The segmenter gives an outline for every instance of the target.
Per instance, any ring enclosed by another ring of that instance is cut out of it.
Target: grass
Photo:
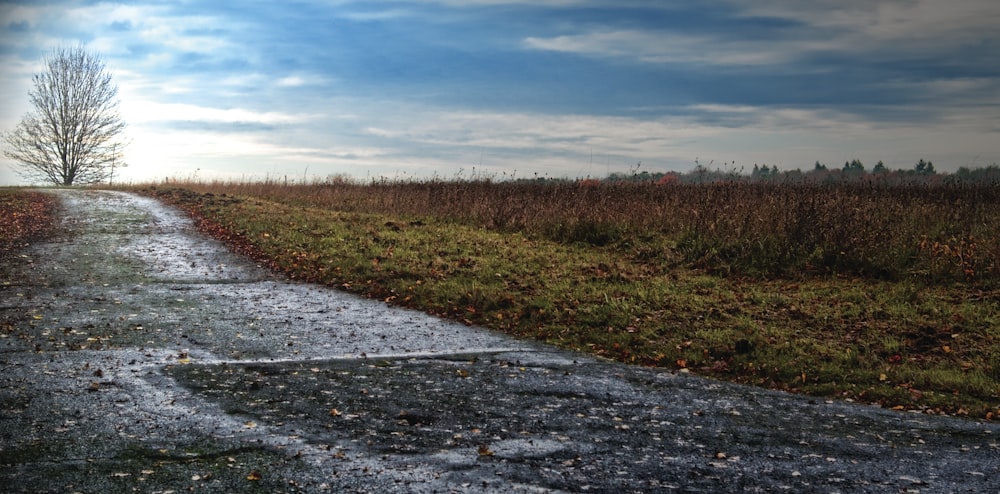
[[[310,185],[190,183],[138,187],[189,210],[208,232],[294,278],[330,285],[391,303],[629,363],[661,367],[786,391],[873,403],[892,408],[993,419],[1000,413],[1000,267],[1000,191],[988,187],[922,186],[883,188],[868,186],[687,185],[679,186],[450,182],[358,184],[336,181]]]

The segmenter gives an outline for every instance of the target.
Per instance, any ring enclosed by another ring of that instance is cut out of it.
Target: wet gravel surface
[[[407,311],[321,287],[287,282],[226,251],[223,246],[200,235],[183,215],[151,199],[113,192],[56,191],[64,205],[65,234],[0,264],[0,492],[20,492],[999,492],[1000,484],[1000,425],[967,420],[896,412],[727,384],[687,375],[615,364]]]

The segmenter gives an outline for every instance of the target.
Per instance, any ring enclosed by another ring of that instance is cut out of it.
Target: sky
[[[11,131],[27,111],[31,78],[52,48],[81,46],[102,55],[118,86],[128,167],[118,173],[119,180],[137,182],[188,179],[253,180],[257,179],[320,180],[341,174],[357,179],[603,177],[611,173],[689,171],[698,163],[723,170],[748,172],[756,164],[807,170],[818,161],[835,167],[857,158],[870,168],[879,160],[891,169],[911,169],[919,159],[929,160],[943,173],[1000,162],[1000,4],[995,0],[656,0],[316,0],[220,2],[216,1],[0,1],[0,130]],[[0,184],[22,184],[7,158],[0,158]]]

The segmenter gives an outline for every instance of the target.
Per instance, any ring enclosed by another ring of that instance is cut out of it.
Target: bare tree
[[[40,178],[58,185],[88,184],[102,181],[109,177],[117,161],[120,167],[123,144],[116,139],[125,128],[125,124],[118,114],[118,89],[100,56],[87,52],[83,47],[55,49],[44,61],[45,71],[33,76],[33,88],[28,92],[34,110],[26,114],[14,131],[4,134],[5,147],[4,155],[20,163],[20,174],[30,179]]]

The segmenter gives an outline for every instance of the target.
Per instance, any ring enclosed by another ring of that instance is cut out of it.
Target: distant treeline
[[[696,162],[694,169],[685,173],[639,171],[641,163],[627,173],[614,173],[602,180],[587,178],[586,182],[649,182],[663,184],[737,182],[802,183],[813,183],[874,182],[888,184],[934,184],[951,183],[1000,184],[1000,165],[995,163],[982,168],[960,167],[956,173],[938,173],[931,161],[919,160],[911,170],[889,169],[881,160],[869,169],[859,160],[855,159],[844,163],[842,167],[828,166],[817,161],[812,169],[804,172],[800,169],[781,170],[776,166],[754,164],[748,175],[743,168],[737,168],[733,163],[719,167],[707,166]]]

